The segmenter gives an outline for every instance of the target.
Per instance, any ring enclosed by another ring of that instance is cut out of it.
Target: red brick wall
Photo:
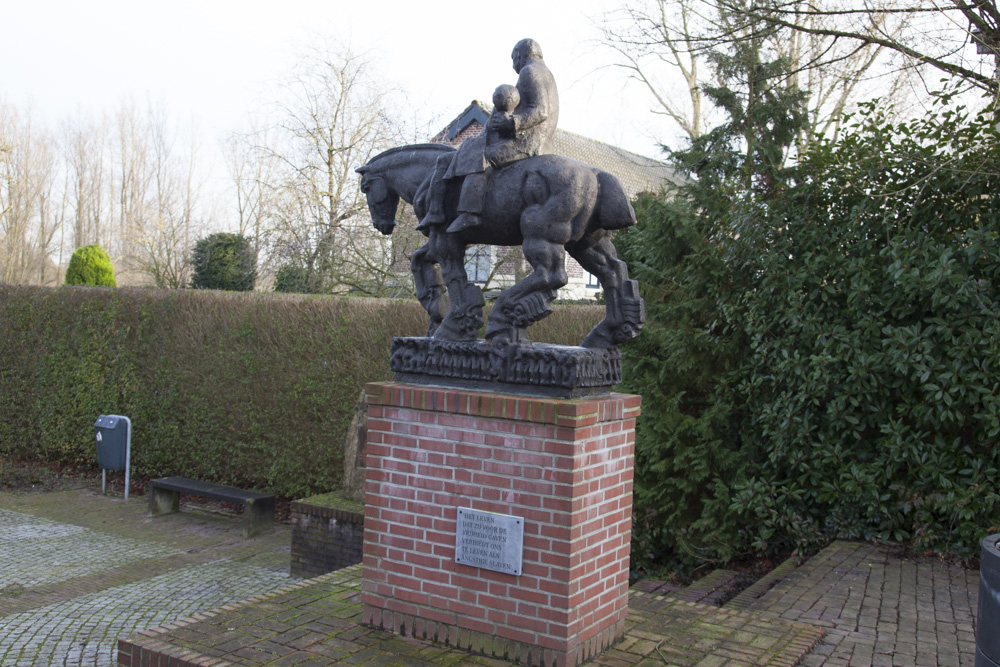
[[[378,382],[367,386],[369,408],[363,599],[366,622],[411,636],[431,638],[532,664],[576,665],[600,652],[623,634],[627,608],[635,418],[639,415],[640,397],[623,395],[573,400],[526,398]],[[456,514],[460,506],[524,518],[523,574],[516,576],[455,563]]]
[[[479,135],[483,131],[483,126],[478,120],[473,120],[469,125],[449,141],[443,142],[454,147],[458,147],[468,139]]]

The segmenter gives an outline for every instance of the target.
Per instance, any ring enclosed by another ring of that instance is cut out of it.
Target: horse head
[[[370,165],[366,165],[355,170],[361,175],[360,189],[366,198],[373,224],[378,231],[385,235],[390,235],[396,225],[395,218],[397,212],[400,196],[390,188],[384,176],[371,169]]]
[[[391,234],[395,224],[395,217],[400,199],[413,205],[419,188],[429,176],[439,155],[455,152],[455,148],[442,144],[417,144],[392,148],[370,159],[368,163],[356,170],[361,176],[360,189],[366,196],[374,227],[384,234]]]

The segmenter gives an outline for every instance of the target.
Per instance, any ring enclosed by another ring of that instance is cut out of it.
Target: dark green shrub
[[[294,293],[313,294],[322,292],[319,278],[300,265],[291,263],[283,266],[278,270],[275,278],[274,291],[282,293]]]
[[[113,265],[107,252],[100,245],[89,245],[78,248],[73,254],[66,271],[65,284],[70,285],[83,285],[116,287],[116,280]]]
[[[192,252],[191,262],[193,270],[191,286],[196,289],[211,289],[233,291],[249,291],[253,289],[256,279],[256,254],[249,239],[239,234],[221,233],[212,234],[196,243]]]
[[[814,547],[834,537],[900,541],[919,549],[975,555],[980,537],[1000,528],[1000,203],[1000,142],[988,113],[974,118],[945,104],[937,114],[895,125],[871,105],[838,142],[817,142],[795,169],[768,179],[768,190],[741,191],[738,171],[707,174],[673,201],[642,199],[635,206],[641,223],[618,237],[619,249],[642,286],[649,319],[641,337],[624,348],[626,389],[645,395],[637,432],[633,553],[640,564],[728,559],[737,554]]]
[[[730,333],[718,310],[718,297],[732,289],[733,277],[721,248],[710,240],[719,234],[716,216],[703,216],[688,198],[643,195],[634,203],[639,224],[616,238],[616,246],[629,265],[631,276],[640,282],[648,319],[640,336],[623,347],[624,390],[643,396],[642,416],[637,424],[633,521],[633,562],[639,567],[694,565],[708,559],[729,560],[739,548],[737,518],[731,510],[731,482],[740,476],[746,463],[740,453],[739,416],[742,412],[726,379],[738,364],[742,349],[742,337]]]
[[[874,106],[868,107],[842,141],[821,143],[802,159],[800,183],[771,211],[765,224],[747,219],[731,244],[734,262],[756,276],[752,289],[744,289],[725,310],[729,319],[738,318],[751,346],[739,375],[739,392],[747,407],[747,458],[759,464],[753,475],[735,483],[734,507],[746,521],[746,535],[761,549],[774,539],[805,546],[831,536],[904,541],[921,550],[954,551],[966,557],[977,554],[979,538],[1000,528],[1000,395],[1000,234],[1000,144],[989,113],[970,119],[963,110],[944,104],[937,114],[894,125]]]

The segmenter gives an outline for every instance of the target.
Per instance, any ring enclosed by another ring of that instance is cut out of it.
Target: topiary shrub
[[[321,292],[320,280],[306,268],[292,262],[281,267],[276,273],[274,287],[274,292],[287,293],[300,293],[313,294]]]
[[[107,252],[100,245],[87,245],[79,248],[73,253],[66,272],[65,283],[69,285],[83,285],[117,287],[113,265]]]
[[[234,291],[253,291],[256,279],[256,254],[249,239],[239,234],[225,233],[220,232],[212,234],[196,243],[193,250],[191,262],[193,269],[191,287],[197,289],[212,289]]]

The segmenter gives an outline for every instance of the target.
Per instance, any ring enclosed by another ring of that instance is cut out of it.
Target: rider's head
[[[535,40],[528,38],[519,41],[515,46],[512,53],[513,68],[518,74],[530,59],[537,59],[541,60],[543,58],[540,46]]]

